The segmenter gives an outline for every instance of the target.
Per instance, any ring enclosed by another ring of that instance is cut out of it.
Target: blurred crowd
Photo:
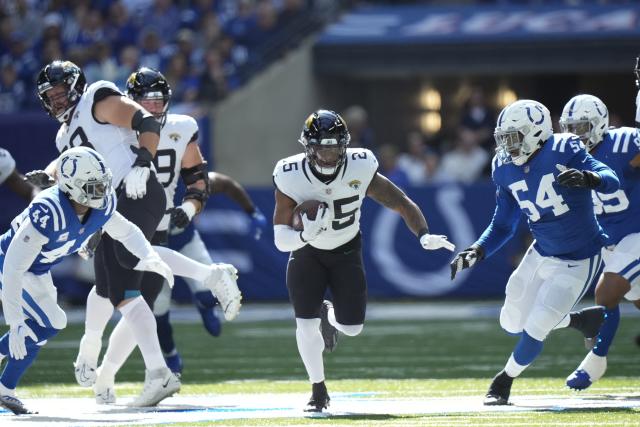
[[[130,73],[141,65],[160,69],[171,83],[175,103],[215,102],[243,84],[250,76],[299,40],[295,36],[314,26],[309,21],[315,14],[306,13],[313,5],[313,0],[0,0],[0,112],[12,112],[39,107],[35,94],[35,77],[40,68],[49,61],[62,58],[70,60],[84,68],[88,82],[104,79],[112,81],[122,88]]]
[[[368,122],[368,114],[363,107],[356,105],[348,107],[341,113],[348,124],[351,135],[351,146],[369,148],[376,154],[380,163],[380,172],[397,185],[404,188],[436,183],[456,182],[473,183],[480,179],[488,179],[491,174],[491,161],[495,153],[496,146],[494,136],[498,110],[490,105],[481,87],[474,87],[462,107],[458,120],[451,129],[446,129],[433,135],[426,135],[418,130],[411,130],[404,135],[404,140],[396,141],[377,141],[373,131]],[[610,111],[610,126],[617,127],[623,126],[620,116]],[[555,132],[561,132],[559,125],[559,116],[555,115],[552,119]]]

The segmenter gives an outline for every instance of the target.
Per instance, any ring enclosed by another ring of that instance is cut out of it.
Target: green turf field
[[[360,337],[341,337],[336,352],[325,356],[327,383],[330,392],[372,392],[391,397],[436,397],[483,396],[494,373],[502,368],[516,339],[503,333],[495,318],[474,320],[369,321]],[[271,321],[267,322],[225,324],[221,338],[211,338],[200,325],[179,324],[174,326],[178,344],[185,363],[182,394],[269,393],[304,392],[310,389],[294,341],[294,321]],[[333,417],[329,419],[287,419],[224,421],[224,425],[330,425],[493,425],[640,425],[640,411],[633,409],[593,410],[444,415]],[[22,397],[85,396],[92,399],[91,391],[75,386],[72,366],[81,332],[81,325],[71,325],[43,349],[37,361],[25,377],[19,391]],[[564,378],[578,365],[585,353],[581,337],[573,330],[560,330],[553,333],[547,341],[542,355],[514,384],[512,395],[547,395],[570,396],[575,394],[564,388]],[[611,351],[607,376],[583,394],[603,395],[630,394],[640,400],[640,349],[632,340],[640,330],[638,318],[623,318],[616,342]],[[117,389],[118,397],[137,394],[141,387],[143,365],[138,350],[117,378],[123,383]]]

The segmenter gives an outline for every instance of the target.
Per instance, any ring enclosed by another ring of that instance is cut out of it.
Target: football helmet
[[[170,86],[168,82],[162,73],[154,69],[146,67],[141,67],[130,75],[126,84],[125,94],[132,99],[139,103],[145,100],[163,100],[163,107],[161,111],[150,111],[163,125],[166,120],[166,116],[172,94]]]
[[[69,61],[55,60],[45,66],[39,73],[37,79],[37,91],[42,106],[49,115],[56,118],[59,122],[63,123],[69,119],[71,113],[79,101],[86,87],[86,79],[82,69],[75,64]],[[63,84],[65,90],[52,96],[50,90]]]
[[[106,209],[108,198],[112,191],[112,175],[102,156],[94,150],[87,147],[79,146],[66,151],[57,159],[56,172],[59,188],[72,200],[82,205],[97,209]]]
[[[559,122],[563,132],[569,132],[577,135],[589,150],[590,150],[602,141],[604,134],[609,127],[609,114],[606,105],[598,98],[592,95],[586,94],[581,94],[575,96],[568,101],[563,110]]]
[[[542,104],[533,100],[519,100],[505,107],[499,115],[494,134],[497,145],[497,154],[504,163],[513,163],[519,166],[524,164],[542,145],[553,133],[549,110]]]
[[[336,174],[345,161],[346,157],[346,150],[350,140],[350,135],[346,124],[340,115],[333,111],[321,109],[309,115],[304,124],[303,128],[299,141],[304,147],[306,156],[309,163],[320,175],[330,176]]]

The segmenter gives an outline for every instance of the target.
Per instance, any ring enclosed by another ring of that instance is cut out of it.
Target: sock
[[[543,342],[535,339],[529,335],[526,331],[523,331],[522,335],[513,352],[514,360],[521,365],[529,365],[541,353],[543,346]]]
[[[153,247],[162,259],[164,261],[168,264],[174,274],[179,276],[191,278],[197,281],[202,282],[208,278],[211,272],[209,266],[195,261],[177,252],[165,247],[159,246],[153,246]]]
[[[166,368],[166,364],[163,358],[157,335],[156,324],[155,318],[150,308],[140,295],[119,309],[126,320],[128,325],[131,329],[136,342],[139,347],[143,357],[147,371],[153,371],[160,368]]]
[[[296,318],[296,340],[299,352],[303,362],[311,383],[319,383],[324,381],[324,370],[322,354],[324,349],[324,342],[320,330],[320,319],[306,319]]]
[[[113,313],[114,309],[110,299],[97,295],[95,285],[91,290],[87,298],[85,326],[85,335],[89,338],[95,340],[101,340],[105,328]]]
[[[108,347],[103,359],[101,366],[101,375],[115,378],[116,374],[136,347],[136,340],[127,320],[123,316],[117,324],[110,336]]]
[[[504,371],[509,377],[515,378],[521,374],[529,365],[521,365],[516,362],[512,353],[509,358],[505,366]]]
[[[208,291],[200,291],[193,294],[196,306],[200,310],[204,310],[212,308],[217,304],[217,300],[211,292],[207,290]]]
[[[160,346],[164,355],[169,355],[175,351],[175,343],[173,337],[173,332],[172,327],[170,323],[169,317],[169,313],[160,316],[156,316],[157,331],[158,335],[159,341]]]
[[[599,356],[605,356],[608,354],[609,348],[612,343],[618,328],[620,317],[620,311],[619,306],[613,307],[615,308],[605,310],[605,318],[598,335],[596,344],[592,351],[595,354]]]
[[[328,311],[328,319],[329,323],[339,331],[348,336],[356,336],[361,332],[363,328],[363,324],[357,325],[344,325],[340,323],[336,320],[335,315],[334,309],[332,306]]]
[[[15,389],[20,380],[26,371],[36,359],[41,347],[38,343],[42,343],[57,334],[59,331],[58,329],[43,327],[39,325],[31,319],[26,319],[25,324],[37,335],[37,342],[30,338],[25,338],[25,344],[27,351],[27,355],[21,360],[17,360],[11,357],[7,357],[7,362],[0,378],[0,382],[6,388],[11,390]],[[8,331],[0,340],[0,347],[6,348],[6,354],[9,354],[8,347],[9,335]]]

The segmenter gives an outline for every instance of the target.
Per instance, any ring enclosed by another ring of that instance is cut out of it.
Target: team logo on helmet
[[[77,159],[70,157],[65,157],[62,161],[60,169],[62,175],[66,178],[70,178],[74,176],[76,172],[77,168]]]

